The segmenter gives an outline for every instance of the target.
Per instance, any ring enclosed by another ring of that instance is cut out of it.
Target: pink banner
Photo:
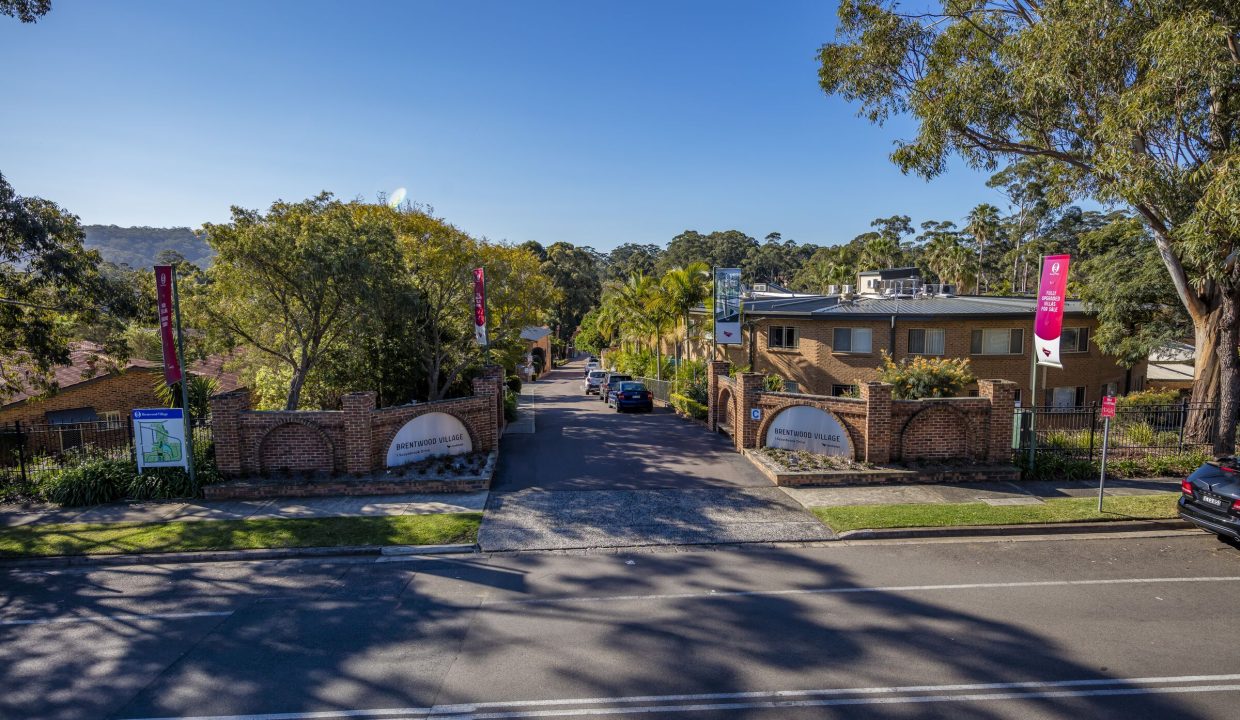
[[[1060,356],[1060,340],[1070,259],[1070,255],[1053,255],[1044,257],[1037,304],[1034,331],[1034,341],[1037,363],[1061,368]]]
[[[173,296],[174,270],[172,266],[164,265],[154,267],[157,295],[157,307],[160,329],[165,379],[168,384],[179,382],[182,377],[178,359],[173,324]]]
[[[487,346],[485,287],[485,277],[484,268],[477,268],[473,271],[474,279],[474,305],[475,335],[477,343],[482,346]]]

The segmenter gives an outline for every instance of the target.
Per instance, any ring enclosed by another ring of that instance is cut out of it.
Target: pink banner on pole
[[[473,271],[474,281],[474,302],[475,336],[477,343],[485,348],[488,344],[486,325],[485,278],[484,268],[477,268]]]
[[[157,290],[157,307],[160,329],[165,380],[169,384],[179,382],[182,377],[178,359],[173,324],[173,266],[161,265],[154,268]]]
[[[1070,255],[1053,255],[1044,257],[1035,318],[1034,341],[1037,364],[1061,368],[1060,355],[1060,340],[1070,259]]]

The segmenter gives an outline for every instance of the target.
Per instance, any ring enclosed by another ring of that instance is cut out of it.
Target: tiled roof
[[[531,326],[523,329],[520,335],[521,339],[529,341],[536,342],[551,334],[551,330],[546,327]]]
[[[62,391],[68,388],[123,369],[158,369],[162,367],[162,363],[141,358],[132,358],[122,367],[112,358],[106,355],[101,345],[87,341],[77,341],[70,346],[70,362],[66,365],[58,365],[53,368],[52,379],[58,389]],[[235,374],[224,371],[223,364],[233,356],[229,355],[216,355],[190,365],[189,373],[215,377],[220,384],[219,393],[239,388],[239,379]],[[3,399],[3,407],[22,402],[41,394],[43,390],[32,381],[14,395]]]

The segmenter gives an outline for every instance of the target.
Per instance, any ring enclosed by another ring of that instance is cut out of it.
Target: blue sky
[[[623,242],[664,243],[682,230],[738,229],[760,238],[773,230],[798,241],[826,244],[848,241],[876,217],[902,213],[922,219],[959,219],[981,201],[1007,206],[980,176],[959,165],[933,182],[902,176],[887,158],[895,140],[911,133],[906,121],[873,128],[840,99],[826,97],[817,86],[815,50],[834,36],[834,2],[578,1],[213,0],[206,2],[55,0],[52,12],[34,26],[0,18],[0,86],[7,108],[0,115],[0,169],[20,194],[51,198],[92,224],[196,226],[226,220],[231,205],[263,209],[276,199],[298,200],[326,189],[340,196],[372,198],[398,187],[472,234],[513,241],[570,242],[608,249]]]

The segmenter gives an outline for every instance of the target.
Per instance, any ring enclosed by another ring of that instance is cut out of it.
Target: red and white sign
[[[1060,358],[1060,340],[1070,259],[1070,255],[1053,255],[1044,257],[1035,317],[1034,342],[1037,363],[1062,369]]]
[[[474,313],[475,337],[478,344],[484,347],[488,345],[486,322],[485,277],[484,268],[477,268],[473,270],[474,280]]]
[[[154,266],[156,285],[157,307],[160,329],[165,380],[169,384],[177,383],[182,379],[173,325],[173,300],[174,268],[169,265]]]
[[[1103,418],[1114,418],[1116,415],[1116,396],[1104,396],[1102,399],[1100,416]]]

